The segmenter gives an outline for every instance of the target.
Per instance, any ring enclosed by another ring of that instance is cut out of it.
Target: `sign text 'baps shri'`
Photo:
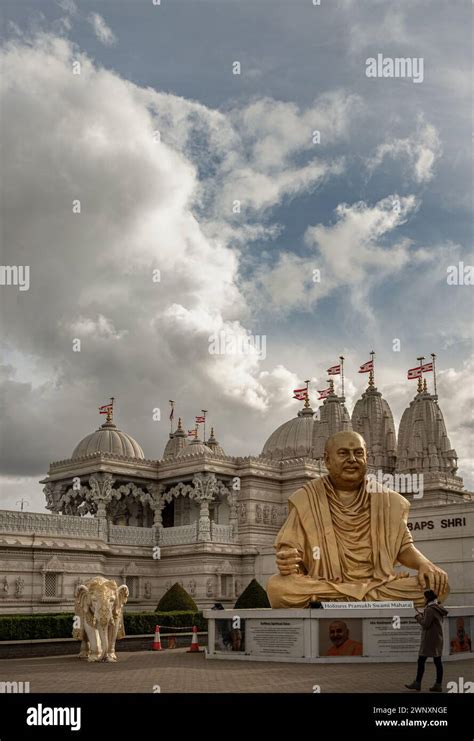
[[[434,520],[422,520],[420,521],[408,522],[408,528],[410,531],[429,530],[433,530],[435,526]],[[451,527],[462,527],[466,526],[466,517],[457,517],[455,518],[445,518],[441,519],[440,524],[440,528],[445,529]]]

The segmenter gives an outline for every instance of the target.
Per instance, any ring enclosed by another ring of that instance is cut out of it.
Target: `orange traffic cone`
[[[190,649],[186,652],[202,652],[202,651],[199,646],[197,632],[197,626],[193,626],[192,630],[193,632],[191,644]]]
[[[155,629],[155,633],[154,640],[152,646],[152,650],[156,651],[160,651],[162,650],[160,633],[160,626],[156,625]]]

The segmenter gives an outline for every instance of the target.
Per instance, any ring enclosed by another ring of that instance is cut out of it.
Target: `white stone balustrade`
[[[211,521],[211,539],[213,542],[226,543],[233,543],[232,528],[230,525],[217,524]]]
[[[134,526],[120,526],[109,524],[109,543],[113,544],[124,545],[151,546],[155,545],[154,534],[154,529]]]
[[[0,510],[0,533],[32,533],[44,535],[67,535],[83,537],[100,537],[99,522],[97,518],[83,518],[78,516],[20,512],[16,511]]]
[[[121,545],[152,546],[159,542],[160,546],[190,544],[198,542],[198,521],[188,525],[165,528],[148,528],[132,526],[120,526],[107,523],[104,518],[46,514],[0,510],[0,533],[4,534],[15,533],[28,533],[52,536],[66,536],[107,540],[112,544]],[[210,542],[227,543],[234,542],[232,525],[220,525],[210,521]]]
[[[178,526],[160,529],[160,536],[159,541],[161,546],[172,545],[176,545],[193,543],[197,542],[197,522],[188,525]]]

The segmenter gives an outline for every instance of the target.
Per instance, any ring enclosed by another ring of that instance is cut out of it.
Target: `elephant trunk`
[[[97,627],[106,628],[111,621],[113,620],[112,611],[107,605],[100,605],[96,610],[95,615],[95,619]]]
[[[101,647],[100,648],[100,656],[103,660],[107,654],[109,650],[108,643],[108,632],[107,627],[99,624],[98,628],[97,628],[100,640]]]

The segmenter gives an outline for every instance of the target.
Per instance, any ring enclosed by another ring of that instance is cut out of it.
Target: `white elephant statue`
[[[115,646],[116,640],[125,637],[123,617],[123,606],[128,600],[129,590],[126,585],[118,586],[115,581],[98,576],[78,586],[76,594],[75,609],[75,623],[72,637],[82,641],[79,658],[86,658],[90,662],[104,661],[111,662],[116,662]]]

